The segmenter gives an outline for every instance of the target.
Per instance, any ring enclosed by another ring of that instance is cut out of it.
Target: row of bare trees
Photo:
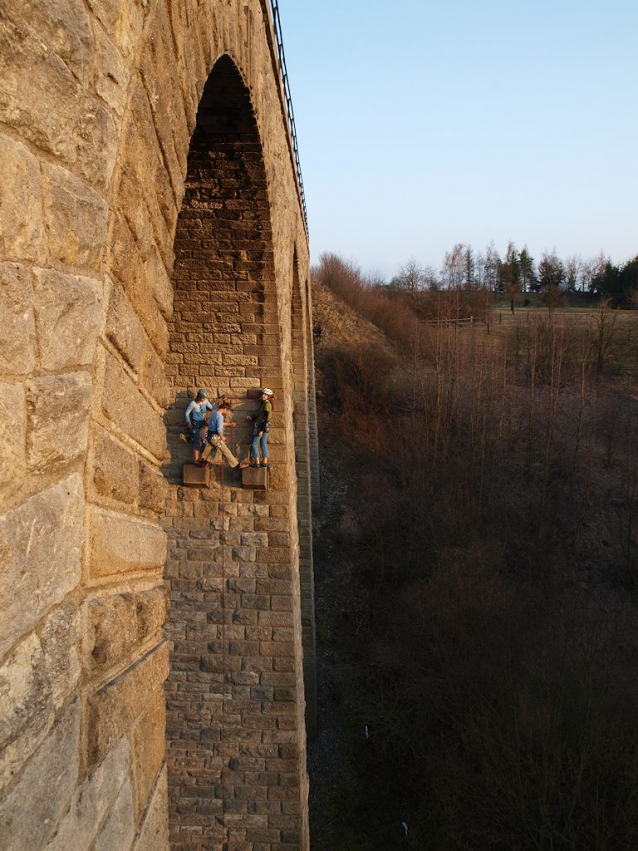
[[[594,293],[622,304],[631,302],[633,293],[638,292],[638,257],[624,264],[614,265],[604,252],[587,259],[575,254],[561,260],[555,251],[544,252],[537,264],[526,246],[519,250],[511,241],[502,257],[492,242],[482,251],[477,252],[469,245],[457,242],[451,251],[445,253],[440,269],[422,265],[413,257],[400,267],[399,273],[391,279],[389,286],[414,294],[424,290],[439,289],[482,288],[506,294],[513,301],[522,293],[555,291]]]

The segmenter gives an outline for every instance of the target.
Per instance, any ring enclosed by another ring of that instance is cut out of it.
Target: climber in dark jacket
[[[259,466],[260,462],[260,448],[261,450],[261,466],[267,466],[269,454],[268,449],[268,437],[271,425],[271,418],[273,407],[274,395],[272,389],[266,388],[260,393],[261,405],[259,411],[255,416],[248,416],[247,419],[255,422],[254,430],[251,445],[250,462],[251,466]]]

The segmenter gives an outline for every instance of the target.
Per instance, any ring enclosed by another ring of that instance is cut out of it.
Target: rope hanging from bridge
[[[222,458],[221,469],[220,532],[222,585],[220,598],[221,620],[222,655],[222,691],[220,733],[220,754],[222,765],[221,785],[222,793],[222,827],[226,830],[226,769],[231,767],[225,763],[226,742],[225,731],[226,715],[227,678],[230,681],[230,673],[227,669],[226,625],[226,530],[225,492],[224,460]],[[230,515],[227,522],[230,523]]]

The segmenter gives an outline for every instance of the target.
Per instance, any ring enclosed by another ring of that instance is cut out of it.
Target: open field
[[[516,308],[514,314],[507,307],[495,307],[491,313],[493,323],[504,324],[511,324],[530,321],[543,317],[547,318],[548,312],[547,308],[524,307]],[[600,308],[565,308],[555,309],[552,313],[552,320],[565,323],[584,322],[595,324],[601,312]],[[614,317],[618,327],[628,328],[638,332],[638,310],[607,310],[606,313]]]

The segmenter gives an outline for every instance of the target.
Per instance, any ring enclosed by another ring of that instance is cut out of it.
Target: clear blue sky
[[[501,254],[511,238],[520,248],[526,243],[537,260],[545,249],[590,257],[603,250],[618,263],[638,253],[638,0],[392,0],[279,0],[308,206],[313,259],[331,250],[390,277],[409,257],[438,268],[444,252],[460,241],[482,250],[492,238]]]

